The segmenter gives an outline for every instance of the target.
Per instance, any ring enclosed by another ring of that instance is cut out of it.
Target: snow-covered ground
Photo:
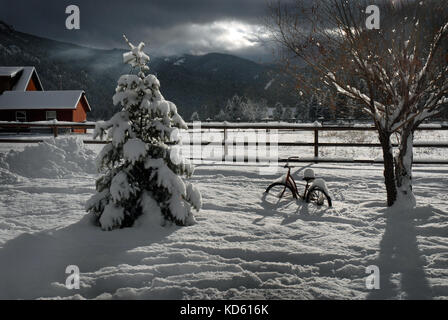
[[[290,198],[276,202],[262,194],[267,185],[281,174],[260,175],[257,166],[197,165],[192,181],[202,192],[203,208],[196,216],[197,224],[193,226],[164,228],[152,225],[142,217],[136,227],[108,232],[92,225],[84,210],[84,203],[94,192],[96,174],[88,170],[94,155],[102,146],[88,146],[89,152],[77,144],[61,143],[23,151],[26,145],[0,145],[0,298],[38,298],[199,299],[377,299],[448,298],[448,166],[416,166],[414,170],[414,187],[419,207],[407,212],[396,212],[386,209],[381,165],[298,164],[296,170],[299,177],[306,168],[313,168],[318,176],[325,179],[333,196],[333,208],[320,209]],[[65,286],[67,265],[77,265],[80,270],[80,289],[68,290]],[[371,265],[380,267],[380,290],[366,289],[366,268]],[[74,147],[77,157],[66,155]],[[17,153],[7,153],[13,147]]]

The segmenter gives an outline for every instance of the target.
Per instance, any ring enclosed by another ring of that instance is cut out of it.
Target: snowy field
[[[197,224],[190,227],[157,227],[142,218],[134,228],[106,232],[92,225],[84,209],[85,202],[94,192],[95,183],[94,156],[101,146],[83,146],[71,140],[59,139],[56,145],[35,146],[0,144],[0,298],[27,299],[43,298],[130,299],[416,299],[421,298],[448,299],[448,166],[415,166],[414,171],[414,187],[419,207],[408,212],[393,212],[385,208],[385,193],[381,165],[298,164],[295,170],[298,178],[305,168],[313,168],[319,177],[325,178],[334,200],[333,208],[321,209],[290,198],[276,202],[264,197],[263,191],[269,183],[279,177],[283,169],[273,175],[260,175],[256,166],[197,165],[192,181],[202,192],[203,208],[196,216]],[[68,290],[65,286],[67,265],[77,265],[80,270],[80,289]],[[366,289],[366,268],[371,265],[379,266],[381,283],[379,290]],[[448,141],[445,131],[418,139]],[[443,149],[430,157],[447,158]],[[363,156],[376,158],[375,151],[366,151]],[[341,142],[341,137],[327,136],[327,140],[336,139]],[[280,150],[290,156],[292,150]],[[296,136],[292,141],[303,140]]]

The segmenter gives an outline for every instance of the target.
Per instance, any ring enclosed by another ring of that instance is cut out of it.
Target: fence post
[[[318,128],[315,128],[314,131],[314,157],[317,158],[319,157],[319,132]],[[316,163],[318,162],[316,161],[315,161]]]
[[[58,135],[58,128],[59,127],[55,126],[54,125],[53,130],[54,137],[57,137]]]
[[[224,134],[223,132],[224,136],[223,138],[224,140],[224,160],[227,157],[228,153],[227,136],[227,130],[228,129],[224,128]]]

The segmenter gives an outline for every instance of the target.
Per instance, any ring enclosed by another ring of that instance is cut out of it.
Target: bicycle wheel
[[[293,189],[288,185],[284,183],[280,182],[276,182],[269,185],[265,192],[266,194],[270,194],[278,198],[292,196],[293,198],[297,198],[297,197]]]
[[[327,203],[328,207],[332,207],[332,203],[331,198],[325,191],[318,187],[314,187],[308,191],[307,195],[306,202],[316,204],[317,206],[321,206],[325,204],[325,200]]]

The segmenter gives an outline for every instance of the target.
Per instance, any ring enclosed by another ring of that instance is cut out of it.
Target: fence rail
[[[237,142],[228,140],[228,132],[234,130],[260,130],[299,131],[310,131],[314,133],[314,142],[263,142],[262,146],[269,146],[273,145],[281,147],[312,147],[314,150],[314,158],[303,158],[290,161],[293,162],[307,162],[364,163],[380,163],[383,161],[366,159],[353,159],[319,158],[319,147],[381,147],[380,143],[357,143],[335,142],[319,142],[319,132],[330,131],[376,131],[375,127],[371,125],[356,126],[334,125],[324,125],[320,126],[297,124],[257,123],[225,123],[200,123],[200,125],[193,123],[188,124],[189,130],[218,130],[223,132],[223,140],[218,142],[212,142],[202,141],[199,143],[203,146],[211,145],[227,147],[232,146],[258,146],[258,142]],[[34,122],[0,122],[0,128],[12,130],[19,132],[24,129],[39,128],[51,129],[56,138],[60,129],[92,129],[96,127],[94,122],[79,123],[67,122],[44,123]],[[420,131],[431,131],[448,130],[448,124],[422,124],[415,130]],[[422,142],[413,144],[415,148],[448,148],[448,141],[446,142]],[[38,143],[43,141],[43,139],[34,139],[0,138],[0,143]],[[414,163],[437,164],[448,164],[448,160],[434,160],[418,161]],[[83,140],[87,144],[105,144],[109,141],[89,140]],[[284,162],[288,159],[278,159],[279,162]],[[246,156],[243,162],[249,162]],[[193,145],[194,141],[188,144]],[[234,163],[237,160],[235,156]]]

